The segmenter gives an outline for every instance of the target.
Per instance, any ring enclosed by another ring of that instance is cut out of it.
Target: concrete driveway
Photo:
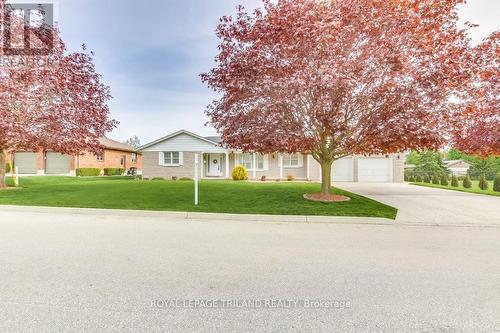
[[[500,226],[500,197],[432,188],[401,183],[334,183],[334,186],[365,196],[398,208],[397,222],[408,224],[439,225],[471,225]]]

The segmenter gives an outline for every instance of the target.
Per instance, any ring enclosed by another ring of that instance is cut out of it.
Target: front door
[[[221,154],[208,154],[208,159],[207,168],[208,166],[207,175],[210,176],[215,177],[219,177],[223,175]]]

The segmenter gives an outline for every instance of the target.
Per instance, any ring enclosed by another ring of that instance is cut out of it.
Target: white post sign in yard
[[[194,182],[195,190],[194,188],[195,194],[194,202],[197,206],[199,202],[198,189],[198,179],[199,159],[199,155],[197,154],[195,154],[195,159]]]

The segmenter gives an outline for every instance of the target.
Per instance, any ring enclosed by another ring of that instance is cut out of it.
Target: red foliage
[[[48,55],[37,55],[35,51],[20,55],[8,55],[0,51],[0,153],[5,158],[5,152],[19,150],[50,150],[66,153],[79,153],[85,151],[97,152],[101,149],[98,139],[116,126],[116,121],[108,119],[109,113],[107,103],[111,97],[109,87],[100,82],[100,76],[95,70],[91,55],[84,52],[65,54],[65,47],[56,30],[45,26],[45,37],[50,36],[53,40],[53,51]],[[14,25],[18,27],[11,32],[12,38],[22,39],[24,27],[22,23]],[[6,10],[4,0],[0,0],[0,10]],[[3,174],[3,165],[0,165],[0,176]],[[0,177],[0,187],[3,185],[3,177]],[[0,11],[0,18],[5,16]]]
[[[223,96],[207,110],[211,122],[221,134],[225,145],[249,151],[312,151],[317,161],[328,161],[352,154],[390,153],[410,149],[436,149],[447,143],[450,137],[450,118],[462,109],[462,102],[456,102],[457,97],[474,74],[473,56],[465,30],[457,28],[457,6],[464,0],[426,0],[418,1],[357,0],[349,1],[279,0],[275,2],[264,0],[265,8],[250,15],[240,6],[236,17],[223,17],[217,29],[217,35],[221,40],[215,68],[202,75],[202,80]],[[498,97],[498,87],[488,87],[489,93]],[[497,114],[498,107],[489,110]],[[486,108],[479,108],[481,113],[486,113]]]
[[[495,155],[500,155],[500,30],[494,33],[482,43],[475,47],[473,51],[474,66],[475,70],[473,75],[468,84],[464,86],[465,91],[462,97],[465,102],[465,108],[456,113],[454,120],[453,146],[465,152],[482,156]]]

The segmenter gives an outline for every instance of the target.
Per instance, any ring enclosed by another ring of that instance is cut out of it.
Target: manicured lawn
[[[351,196],[350,202],[324,203],[307,201],[302,197],[304,193],[319,191],[321,185],[314,183],[262,182],[204,181],[200,182],[200,205],[196,208],[193,203],[194,186],[192,181],[140,181],[121,177],[117,178],[34,177],[21,178],[22,189],[0,191],[0,204],[17,205],[73,207],[94,208],[110,208],[140,210],[207,212],[286,215],[316,215],[382,217],[395,219],[397,211],[396,209],[373,200],[335,188],[333,193]]]
[[[463,181],[459,181],[459,187],[451,187],[451,185],[446,186],[429,183],[410,183],[413,185],[425,186],[430,187],[439,188],[458,191],[473,193],[484,194],[489,195],[500,196],[500,192],[497,192],[493,191],[493,181],[488,181],[488,189],[484,191],[480,189],[478,185],[479,181],[472,181],[472,187],[469,189],[463,187],[462,182]]]

